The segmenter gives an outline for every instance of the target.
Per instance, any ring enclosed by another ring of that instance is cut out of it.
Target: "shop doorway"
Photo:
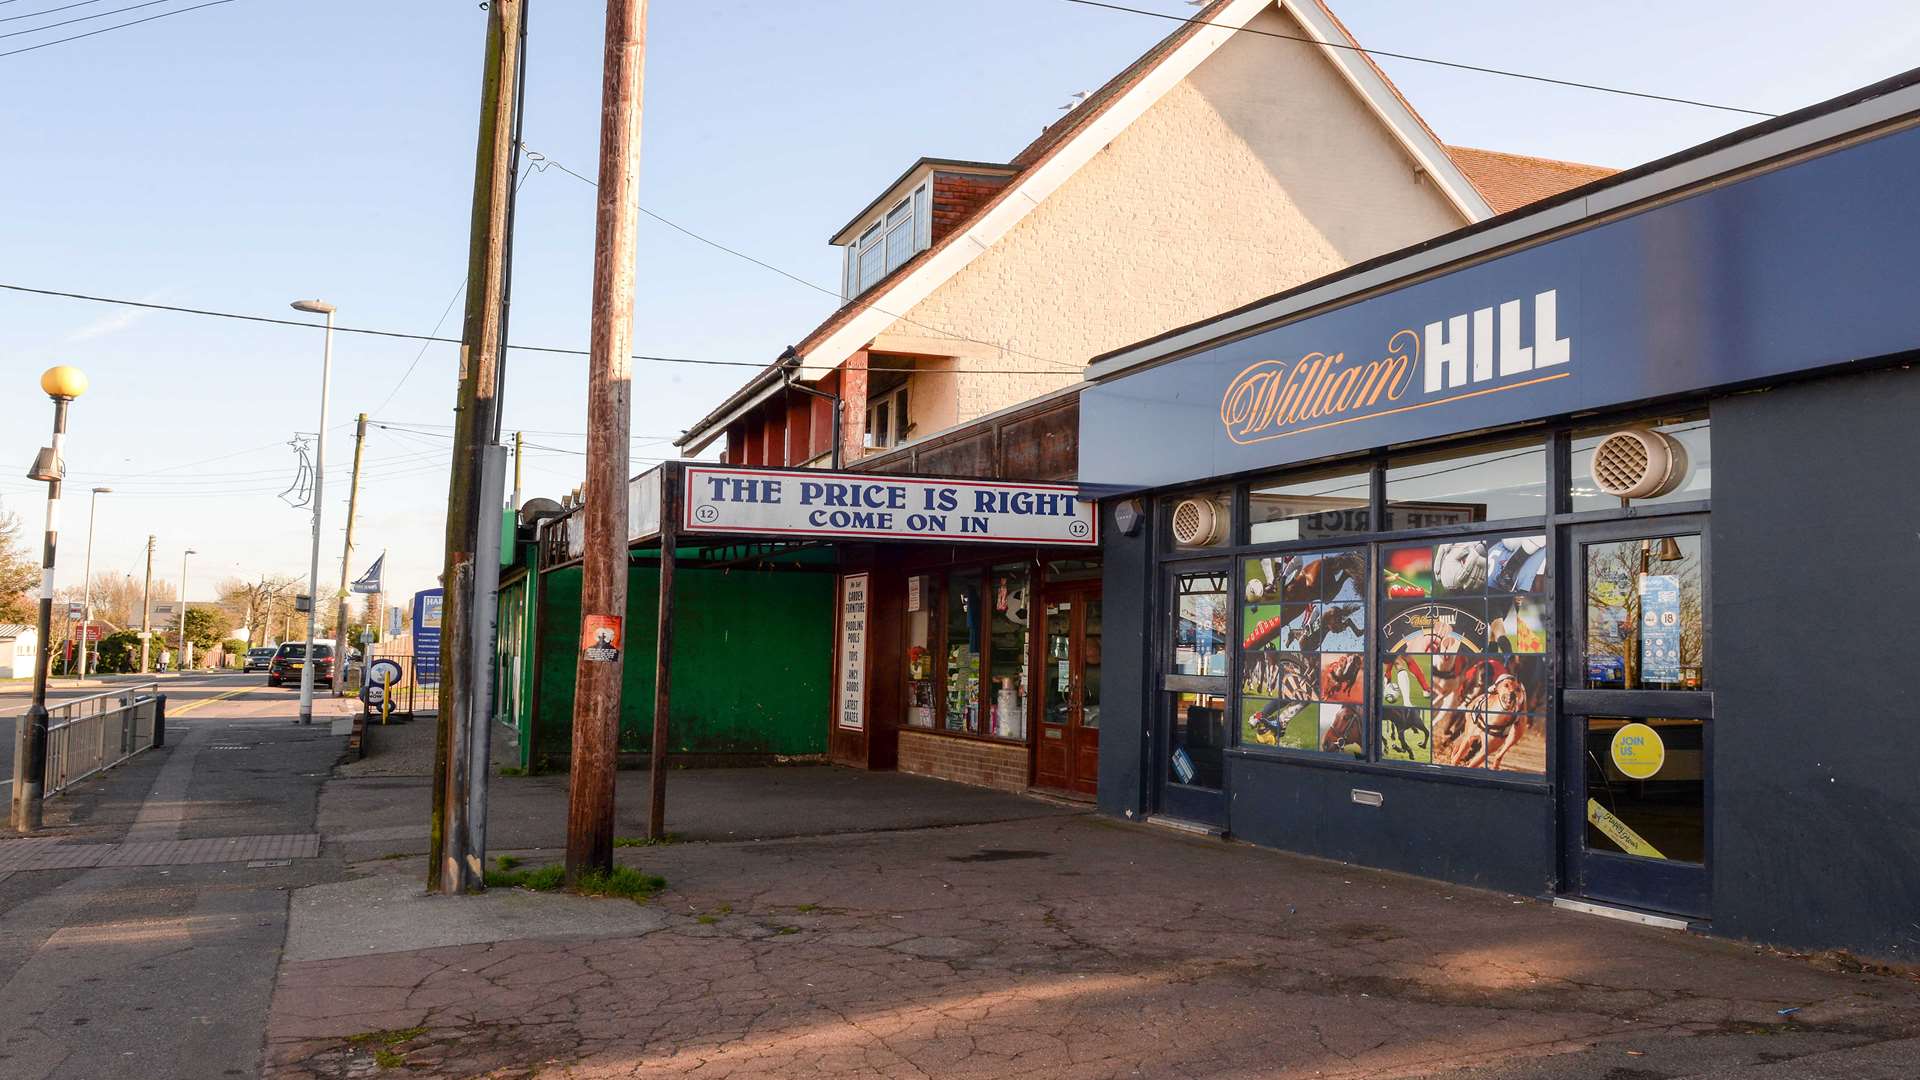
[[[1035,786],[1088,795],[1097,793],[1101,655],[1102,651],[1101,593],[1099,581],[1049,585],[1045,604],[1044,661],[1040,676],[1044,685],[1038,738],[1035,745]]]
[[[1706,517],[1694,516],[1576,527],[1566,533],[1572,589],[1562,705],[1563,844],[1568,891],[1588,899],[1699,919],[1710,915],[1713,696],[1710,691]]]
[[[1225,824],[1225,752],[1229,737],[1227,718],[1231,621],[1230,563],[1211,562],[1202,564],[1183,564],[1170,572],[1165,580],[1167,624],[1162,628],[1160,690],[1153,738],[1157,814],[1215,827]]]

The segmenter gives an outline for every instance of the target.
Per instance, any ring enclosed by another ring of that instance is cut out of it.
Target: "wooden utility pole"
[[[497,552],[480,550],[482,514],[499,518],[499,505],[483,505],[483,457],[494,436],[499,360],[504,343],[500,334],[508,204],[513,178],[513,111],[523,0],[493,0],[489,3],[470,229],[469,264],[445,542],[441,691],[437,719],[435,784],[430,830],[429,891],[460,893],[484,889],[484,851],[471,850],[470,791],[478,772],[482,781],[488,761],[471,759],[476,732],[484,738],[491,718],[478,714],[474,691],[476,665],[483,669],[492,659],[473,648],[477,604],[473,589],[476,558],[498,558]]]
[[[350,483],[349,502],[341,567],[336,627],[336,663],[340,668],[340,677],[334,678],[335,695],[344,695],[346,691],[344,672],[345,659],[350,655],[353,643],[349,629],[349,570],[353,549],[353,540],[363,451],[368,419],[364,412],[357,416],[355,445]]]
[[[146,546],[145,582],[143,589],[141,615],[141,647],[140,674],[147,673],[150,660],[151,628],[150,623],[150,610],[153,556],[155,552],[156,538],[150,534]]]
[[[611,870],[614,833],[615,771],[617,762],[628,567],[627,489],[630,439],[631,341],[646,0],[607,0],[591,326],[585,483],[581,645],[577,666],[570,779],[566,872],[570,884],[586,872]]]

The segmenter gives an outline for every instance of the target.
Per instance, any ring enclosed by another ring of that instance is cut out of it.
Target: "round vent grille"
[[[1629,428],[1608,435],[1595,447],[1591,472],[1594,482],[1604,492],[1625,499],[1644,499],[1666,494],[1679,487],[1687,472],[1687,455],[1683,445],[1669,436],[1651,429]]]
[[[1215,502],[1205,499],[1185,499],[1175,505],[1171,516],[1173,537],[1178,547],[1206,547],[1218,542],[1226,516]]]

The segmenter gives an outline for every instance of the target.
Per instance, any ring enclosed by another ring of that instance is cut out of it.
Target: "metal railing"
[[[64,701],[48,706],[47,758],[43,792],[49,798],[87,777],[125,761],[155,745],[156,721],[161,704],[156,681]]]

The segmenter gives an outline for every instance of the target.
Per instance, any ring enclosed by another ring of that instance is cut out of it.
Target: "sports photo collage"
[[[1382,547],[1379,655],[1381,659],[1379,749],[1380,759],[1544,775],[1549,704],[1548,623],[1546,604],[1547,554],[1544,535],[1532,535]]]
[[[1240,664],[1240,746],[1251,749],[1280,748],[1363,756],[1367,713],[1365,663],[1368,551],[1358,548],[1249,558],[1242,563],[1243,613]]]

